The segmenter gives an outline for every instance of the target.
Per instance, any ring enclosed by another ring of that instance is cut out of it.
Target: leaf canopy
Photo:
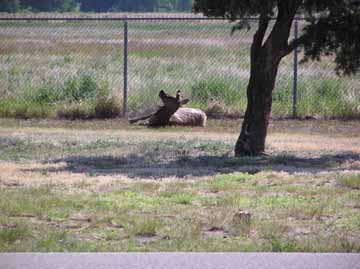
[[[303,16],[307,19],[308,23],[298,40],[291,42],[292,43],[303,47],[305,51],[304,61],[310,60],[320,60],[322,56],[335,55],[336,70],[340,73],[345,74],[355,74],[360,68],[360,0],[252,0],[195,0],[194,5],[194,11],[203,13],[204,15],[214,17],[223,17],[233,21],[248,17],[260,16],[265,17],[274,17],[278,20],[280,16],[288,16],[291,20],[293,15],[291,11],[295,11],[299,16]],[[241,19],[239,25],[246,25]]]

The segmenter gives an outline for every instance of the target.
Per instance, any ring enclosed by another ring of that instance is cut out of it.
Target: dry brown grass
[[[235,143],[237,136],[237,122],[210,122],[208,127],[204,129],[200,128],[171,128],[160,130],[151,130],[140,127],[125,128],[125,123],[121,121],[99,122],[47,122],[55,128],[44,128],[44,122],[38,122],[12,121],[4,120],[4,125],[0,130],[0,136],[15,139],[25,140],[37,144],[48,143],[56,145],[68,141],[75,144],[87,143],[91,144],[100,141],[126,141],[132,144],[119,150],[115,147],[106,148],[101,153],[101,148],[93,152],[85,150],[79,152],[75,156],[93,156],[95,164],[90,160],[69,160],[70,156],[65,153],[55,162],[50,159],[15,161],[1,161],[0,180],[3,184],[60,184],[71,185],[80,183],[84,181],[91,185],[107,185],[117,181],[121,182],[134,179],[133,170],[138,170],[135,177],[144,180],[159,176],[163,180],[185,177],[189,179],[216,174],[223,170],[221,166],[211,167],[211,164],[204,164],[202,173],[196,159],[204,154],[201,150],[193,149],[184,149],[183,153],[174,143],[174,154],[164,154],[163,166],[152,162],[146,164],[142,158],[132,156],[137,153],[140,157],[144,148],[131,149],[132,145],[143,145],[157,143],[161,149],[161,141],[190,141],[195,140],[205,144],[211,141],[215,143],[221,142],[228,146],[230,151],[225,159],[232,163],[231,145]],[[334,124],[342,132],[328,133],[328,127],[335,123],[330,122],[326,128],[325,122],[317,125],[318,130],[314,132],[312,122],[305,130],[306,122],[299,122],[298,128],[292,128],[291,132],[283,132],[286,122],[281,121],[272,123],[266,146],[273,159],[254,161],[256,162],[240,161],[234,168],[224,163],[225,169],[236,171],[249,171],[265,169],[273,169],[275,176],[280,178],[293,172],[314,175],[318,173],[331,173],[335,171],[344,172],[351,170],[360,170],[360,160],[353,157],[360,153],[360,139],[351,132],[358,127],[358,122],[346,123],[341,127],[339,121]],[[132,159],[131,164],[119,164],[119,156]],[[216,153],[205,153],[205,155],[216,160]],[[183,165],[187,165],[187,172],[183,172]],[[116,159],[108,159],[104,156],[111,156]],[[105,166],[96,166],[103,161]]]

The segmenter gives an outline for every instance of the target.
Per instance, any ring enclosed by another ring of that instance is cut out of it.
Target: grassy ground
[[[360,125],[358,121],[274,121],[271,126],[267,145],[268,157],[254,158],[234,158],[232,151],[239,129],[237,121],[210,121],[207,128],[168,128],[152,130],[139,126],[129,126],[122,120],[100,121],[40,121],[0,120],[0,251],[301,251],[360,252],[360,141],[359,137]],[[250,214],[250,219],[244,217],[244,210]]]
[[[90,77],[96,93],[104,84],[109,91],[109,98],[113,96],[121,99],[123,83],[123,23],[115,21],[68,22],[64,21],[18,22],[0,22],[0,116],[26,118],[64,116],[63,110],[68,114],[75,114],[73,106],[80,106],[81,112],[91,118],[94,110],[94,100],[83,93],[82,81]],[[246,88],[249,77],[250,63],[249,51],[255,26],[249,31],[239,31],[230,36],[231,25],[226,21],[144,21],[129,21],[129,78],[129,110],[135,111],[158,102],[157,94],[161,88],[174,94],[179,88],[189,98],[192,106],[220,114],[242,115],[246,104]],[[358,117],[360,112],[359,77],[340,78],[335,75],[332,59],[326,58],[321,62],[304,64],[299,67],[299,89],[298,110],[299,116],[316,115],[327,117]],[[279,71],[273,105],[273,113],[277,116],[292,115],[293,58],[291,54],[283,60]],[[119,17],[124,14],[112,14]]]

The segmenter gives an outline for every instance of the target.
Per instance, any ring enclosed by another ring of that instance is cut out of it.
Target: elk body
[[[151,127],[157,127],[169,125],[195,126],[200,126],[202,127],[206,125],[206,115],[203,111],[199,109],[189,108],[184,108],[181,106],[188,103],[189,99],[182,99],[181,96],[180,91],[177,91],[176,97],[171,96],[167,94],[163,91],[160,91],[159,96],[163,103],[163,105],[156,112],[140,117],[129,119],[129,123],[134,123],[138,121],[143,120],[149,119],[147,124]]]
[[[176,112],[176,113],[171,116],[170,120],[170,124],[174,125],[191,126],[196,126],[205,127],[207,118],[206,114],[202,110],[193,108],[186,108],[180,107]]]

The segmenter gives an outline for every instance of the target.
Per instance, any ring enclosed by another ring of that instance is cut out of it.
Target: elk
[[[144,116],[139,117],[128,120],[131,124],[140,121],[148,119],[148,127],[159,127],[169,125],[194,126],[199,126],[204,127],[206,124],[206,114],[202,110],[198,109],[191,108],[187,108],[181,107],[188,103],[190,99],[182,99],[180,90],[179,92],[178,90],[175,97],[166,94],[162,89],[159,94],[160,99],[162,100],[163,106],[160,106],[157,111]]]

